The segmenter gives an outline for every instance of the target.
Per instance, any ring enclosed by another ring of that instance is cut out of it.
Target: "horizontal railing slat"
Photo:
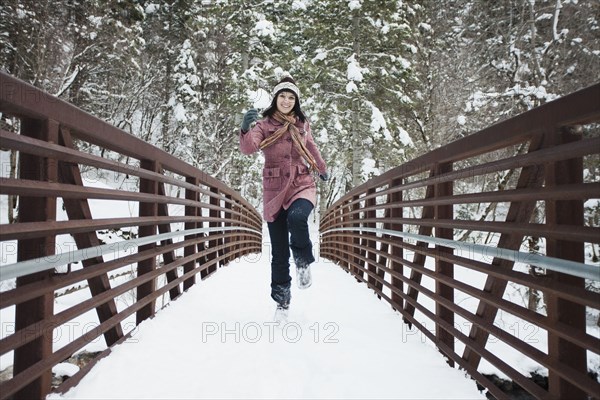
[[[562,225],[551,227],[544,224],[485,221],[459,220],[460,219],[447,220],[424,218],[385,218],[360,218],[360,224],[375,223],[381,223],[448,228],[486,232],[507,233],[513,233],[520,234],[524,236],[532,236],[543,237],[551,239],[557,239],[568,237],[576,241],[597,243],[600,236],[600,228],[592,227],[583,227],[572,225]],[[328,228],[344,227],[343,223],[333,224]]]
[[[585,291],[583,292],[579,289],[565,283],[557,282],[551,282],[543,276],[539,276],[535,277],[529,274],[513,270],[499,269],[489,264],[453,254],[440,253],[435,247],[431,248],[427,247],[418,246],[405,241],[401,241],[396,238],[387,238],[383,237],[376,240],[380,243],[384,243],[390,246],[396,246],[409,251],[440,259],[479,272],[492,276],[536,289],[545,290],[549,290],[561,293],[565,299],[585,306],[596,307],[600,302],[600,293]],[[329,249],[332,244],[365,250],[369,249],[368,247],[355,245],[350,241],[346,243],[345,239],[359,239],[363,237],[360,233],[352,232],[345,232],[347,233],[332,234],[327,245]],[[390,253],[386,255],[390,262],[396,262],[402,264],[411,262],[404,258],[399,258]]]
[[[60,197],[64,199],[91,199],[121,201],[142,202],[164,204],[181,205],[221,211],[226,211],[234,215],[242,216],[243,214],[239,211],[202,202],[189,200],[170,196],[149,194],[115,189],[108,189],[50,182],[45,182],[7,178],[0,178],[0,193],[14,195],[34,197],[45,197],[49,196]]]
[[[598,153],[596,149],[600,148],[600,137],[592,138],[540,150],[530,153],[517,155],[512,157],[476,165],[456,170],[431,177],[422,179],[413,180],[392,187],[388,187],[391,180],[379,182],[378,186],[373,182],[368,188],[386,188],[377,191],[371,194],[367,194],[355,200],[353,200],[343,203],[347,206],[351,206],[372,198],[377,198],[396,193],[418,188],[425,188],[430,185],[466,179],[470,179],[496,172],[519,168],[551,162],[565,160],[575,157],[581,157]],[[324,215],[325,219],[330,215]]]
[[[50,221],[43,223],[37,222],[14,224],[3,226],[2,232],[0,232],[0,240],[4,241],[36,238],[48,235],[75,234],[93,232],[100,230],[123,228],[136,226],[165,225],[177,223],[194,222],[198,223],[205,222],[221,222],[223,219],[216,217],[170,216],[172,217],[141,217],[107,218],[88,220]],[[252,224],[242,221],[239,226],[248,227],[253,227]]]

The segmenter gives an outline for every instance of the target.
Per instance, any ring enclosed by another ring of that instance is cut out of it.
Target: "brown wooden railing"
[[[588,357],[597,359],[600,352],[598,328],[593,335],[586,331],[586,311],[597,320],[600,307],[598,260],[585,263],[585,254],[598,254],[600,229],[584,220],[584,202],[589,199],[600,199],[600,185],[597,173],[600,150],[600,84],[596,84],[442,147],[383,174],[352,190],[330,207],[321,219],[321,256],[334,261],[372,289],[402,315],[406,323],[417,328],[434,342],[451,363],[464,369],[496,399],[508,398],[480,368],[482,359],[519,385],[536,399],[583,399],[600,397],[598,377],[588,376]],[[547,388],[535,383],[515,366],[504,362],[508,352],[517,352],[539,367],[539,374],[548,376]],[[547,335],[547,348],[537,347],[523,331],[495,323],[499,311],[523,326],[528,326]],[[542,307],[531,307],[505,294],[518,289],[543,298]],[[495,188],[480,189],[486,181],[501,181]],[[521,252],[525,240],[540,249]],[[585,173],[584,164],[597,170]],[[468,218],[479,212],[482,218]],[[491,336],[497,344],[490,346]]]
[[[18,152],[18,178],[0,178],[0,194],[13,200],[18,195],[18,222],[0,225],[0,241],[4,258],[16,253],[16,262],[0,267],[0,278],[4,281],[16,278],[16,287],[0,292],[0,309],[15,308],[15,321],[2,321],[3,325],[14,324],[14,333],[0,339],[0,355],[14,351],[14,378],[0,384],[0,398],[30,399],[41,398],[51,389],[51,369],[97,338],[103,336],[109,349],[128,338],[134,329],[123,329],[123,320],[135,314],[137,324],[154,315],[158,298],[168,293],[173,300],[195,283],[197,274],[204,278],[236,258],[261,251],[262,219],[255,209],[236,192],[199,170],[153,146],[13,77],[0,72],[0,113],[19,118],[20,134],[1,129],[0,148]],[[59,349],[53,349],[53,333],[75,318],[95,308],[98,320],[96,326]],[[90,201],[129,202],[138,206],[138,215],[127,217],[94,218]],[[86,281],[91,293],[86,300],[58,313],[53,310],[55,295]],[[94,174],[107,174],[127,184],[122,188],[99,188],[84,186],[86,169],[91,167]],[[97,232],[120,229],[133,236],[128,240],[102,244]],[[119,281],[109,279],[109,273],[131,266],[135,272],[131,278]],[[119,310],[114,299],[129,292],[135,293],[133,303]],[[71,235],[74,246],[60,249],[59,235]],[[57,221],[57,207],[61,201],[69,219]],[[103,157],[79,150],[92,147],[111,157]],[[89,367],[67,381],[74,384]],[[70,270],[70,266],[79,260],[84,268]]]

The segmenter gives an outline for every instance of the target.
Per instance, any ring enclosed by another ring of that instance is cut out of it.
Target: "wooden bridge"
[[[598,318],[600,267],[585,254],[596,254],[600,238],[598,223],[584,220],[584,202],[600,198],[600,180],[584,168],[600,161],[600,84],[596,84],[435,150],[371,180],[347,193],[327,210],[320,220],[321,257],[334,261],[394,308],[408,325],[416,327],[433,341],[452,366],[463,369],[496,399],[509,398],[479,369],[482,359],[515,382],[535,398],[585,399],[600,396],[599,378],[588,371],[588,359],[600,356],[600,338],[586,328],[586,314]],[[0,338],[0,355],[14,353],[14,377],[0,384],[1,399],[43,398],[51,389],[51,368],[76,353],[91,341],[103,336],[108,350],[130,337],[133,328],[125,329],[122,321],[135,314],[136,325],[155,314],[157,299],[167,294],[174,300],[196,283],[239,257],[262,251],[262,218],[250,204],[226,185],[155,147],[9,75],[0,72],[0,113],[18,118],[18,127],[0,130],[0,148],[18,152],[18,175],[0,178],[0,194],[12,204],[18,196],[18,221],[0,225],[1,257],[0,280],[16,280],[14,287],[0,292],[0,310],[14,307],[15,315],[14,332]],[[485,347],[492,336],[532,361],[548,374],[548,387],[540,386]],[[543,351],[494,323],[498,311],[509,313],[547,333],[548,348]],[[53,330],[93,309],[99,321],[95,328],[59,349],[53,349]],[[89,202],[101,200],[134,202],[138,209],[136,217],[93,218]],[[61,313],[53,311],[55,293],[85,280],[92,296]],[[91,168],[130,183],[117,189],[84,186],[82,174]],[[503,295],[509,283],[543,296],[545,307],[528,307]],[[495,190],[474,192],[475,183],[495,175],[506,177]],[[132,236],[104,244],[97,233],[106,230],[128,230]],[[110,273],[131,266],[136,276],[118,285],[108,280]],[[470,220],[465,210],[472,205],[505,211],[481,213],[482,218]],[[119,310],[115,298],[134,289],[135,302]],[[93,367],[93,362],[57,389],[65,390]],[[464,279],[464,271],[476,272],[483,279],[481,284]],[[458,292],[477,301],[469,306],[454,301]],[[525,240],[543,244],[534,251],[522,251]],[[456,327],[457,320],[469,323],[468,335]],[[71,237],[76,245],[65,249],[60,238]],[[56,211],[61,202],[68,218],[60,219]],[[91,154],[90,148],[100,149],[104,157]],[[434,259],[433,268],[425,262]]]

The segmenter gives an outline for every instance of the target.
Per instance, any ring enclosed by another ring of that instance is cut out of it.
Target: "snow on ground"
[[[197,285],[150,320],[143,322],[128,342],[114,348],[110,356],[100,361],[78,386],[63,395],[50,395],[47,399],[150,398],[378,398],[413,399],[483,399],[474,382],[462,372],[447,365],[444,358],[432,344],[408,329],[400,316],[350,275],[325,259],[313,264],[313,286],[303,291],[293,288],[290,315],[287,325],[273,323],[274,304],[269,295],[270,272],[268,258],[269,250],[267,244],[262,255],[251,255],[233,262]]]

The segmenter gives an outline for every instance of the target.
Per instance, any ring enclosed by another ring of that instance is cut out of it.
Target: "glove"
[[[243,118],[241,129],[243,132],[247,132],[250,128],[252,123],[256,121],[258,118],[258,112],[256,109],[252,108],[246,112]]]
[[[326,172],[319,174],[320,179],[323,181],[328,181],[329,179],[329,174]]]

